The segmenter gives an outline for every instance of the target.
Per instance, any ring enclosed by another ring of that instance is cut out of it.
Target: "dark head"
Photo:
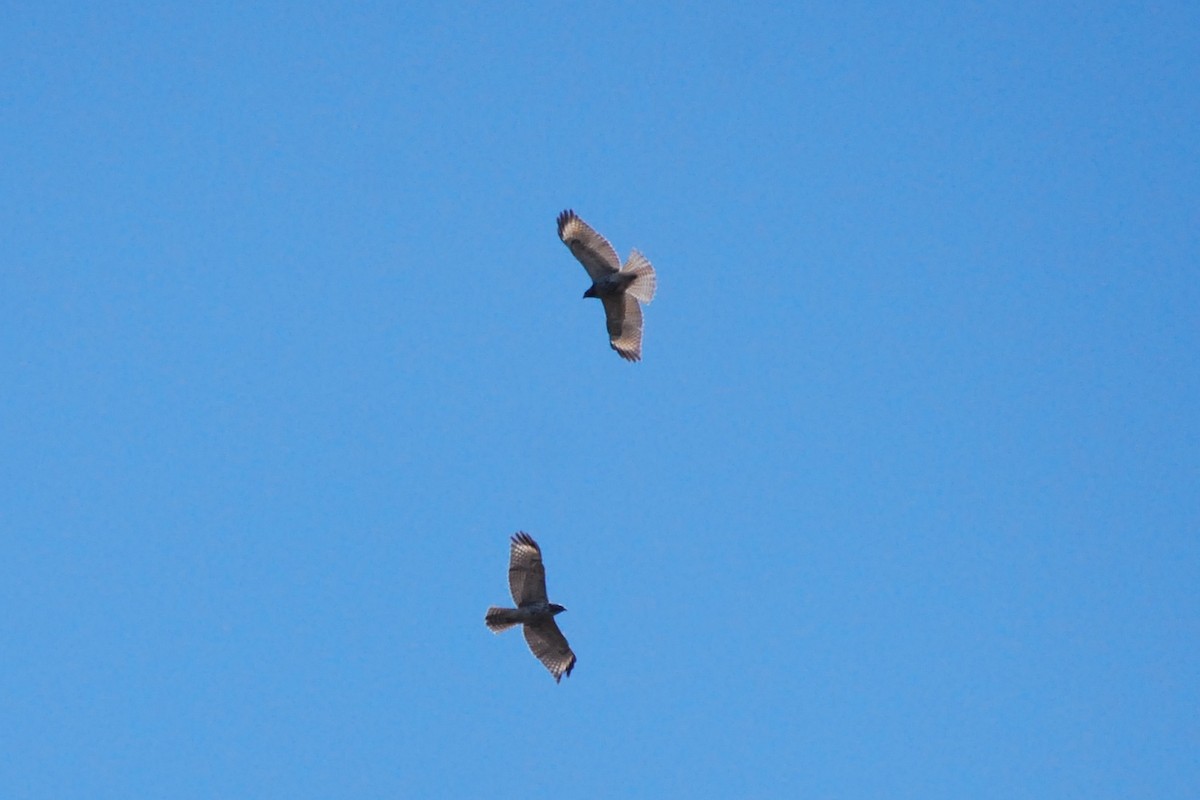
[[[552,615],[556,615],[565,611],[566,611],[565,607],[558,604],[549,603],[549,609]]]
[[[595,290],[595,286],[594,284],[583,294],[583,298],[590,298],[599,297]]]

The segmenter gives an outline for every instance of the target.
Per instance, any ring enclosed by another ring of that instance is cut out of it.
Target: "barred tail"
[[[494,633],[499,633],[518,624],[517,612],[515,609],[511,609],[496,607],[490,607],[487,611],[485,617],[485,622],[488,628]]]
[[[656,274],[650,262],[638,250],[633,250],[621,271],[633,274],[635,278],[625,291],[643,303],[648,303],[653,299],[656,289]]]

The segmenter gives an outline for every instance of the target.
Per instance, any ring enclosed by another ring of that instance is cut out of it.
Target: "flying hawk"
[[[523,624],[525,638],[532,652],[546,667],[558,683],[564,673],[569,676],[577,660],[553,617],[566,610],[562,605],[548,603],[544,567],[539,546],[526,532],[519,532],[512,537],[509,573],[509,585],[516,609],[491,607],[486,611],[485,621],[488,628],[497,634],[518,624]]]
[[[557,217],[558,234],[585,269],[594,283],[582,296],[599,298],[603,302],[611,347],[624,359],[635,362],[641,360],[641,345],[643,322],[639,302],[648,303],[652,300],[656,289],[655,271],[649,261],[637,250],[633,250],[623,267],[613,246],[572,211],[568,208]]]

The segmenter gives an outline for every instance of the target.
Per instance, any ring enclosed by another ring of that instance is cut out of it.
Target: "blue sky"
[[[0,388],[0,794],[6,798],[651,797],[961,798],[1195,798],[1200,790],[1200,287],[1200,14],[1194,4],[579,4],[9,4],[0,38]],[[656,264],[660,293],[646,311],[645,361],[628,365],[610,351],[584,272],[555,237],[555,215],[571,206],[626,254],[636,246]],[[508,535],[522,528],[540,540],[578,667],[557,686],[512,631],[496,638],[483,627],[484,608],[505,601]]]

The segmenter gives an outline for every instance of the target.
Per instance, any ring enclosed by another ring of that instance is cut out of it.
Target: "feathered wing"
[[[559,236],[583,266],[593,281],[620,270],[621,263],[613,246],[572,211],[569,209],[562,212],[557,219]]]
[[[633,280],[625,290],[643,303],[651,303],[656,291],[656,274],[652,265],[646,257],[637,250],[633,250],[621,271],[635,276]]]
[[[545,571],[539,546],[526,532],[519,532],[512,537],[509,573],[510,590],[515,603],[520,606],[530,603],[547,603]]]
[[[569,676],[576,662],[576,656],[571,650],[565,637],[552,618],[548,618],[543,621],[524,625],[524,636],[532,652],[548,669],[558,682],[564,673]]]
[[[633,295],[626,292],[617,295],[602,297],[611,347],[624,359],[635,362],[641,360],[641,351],[643,320],[641,310],[637,300]]]

